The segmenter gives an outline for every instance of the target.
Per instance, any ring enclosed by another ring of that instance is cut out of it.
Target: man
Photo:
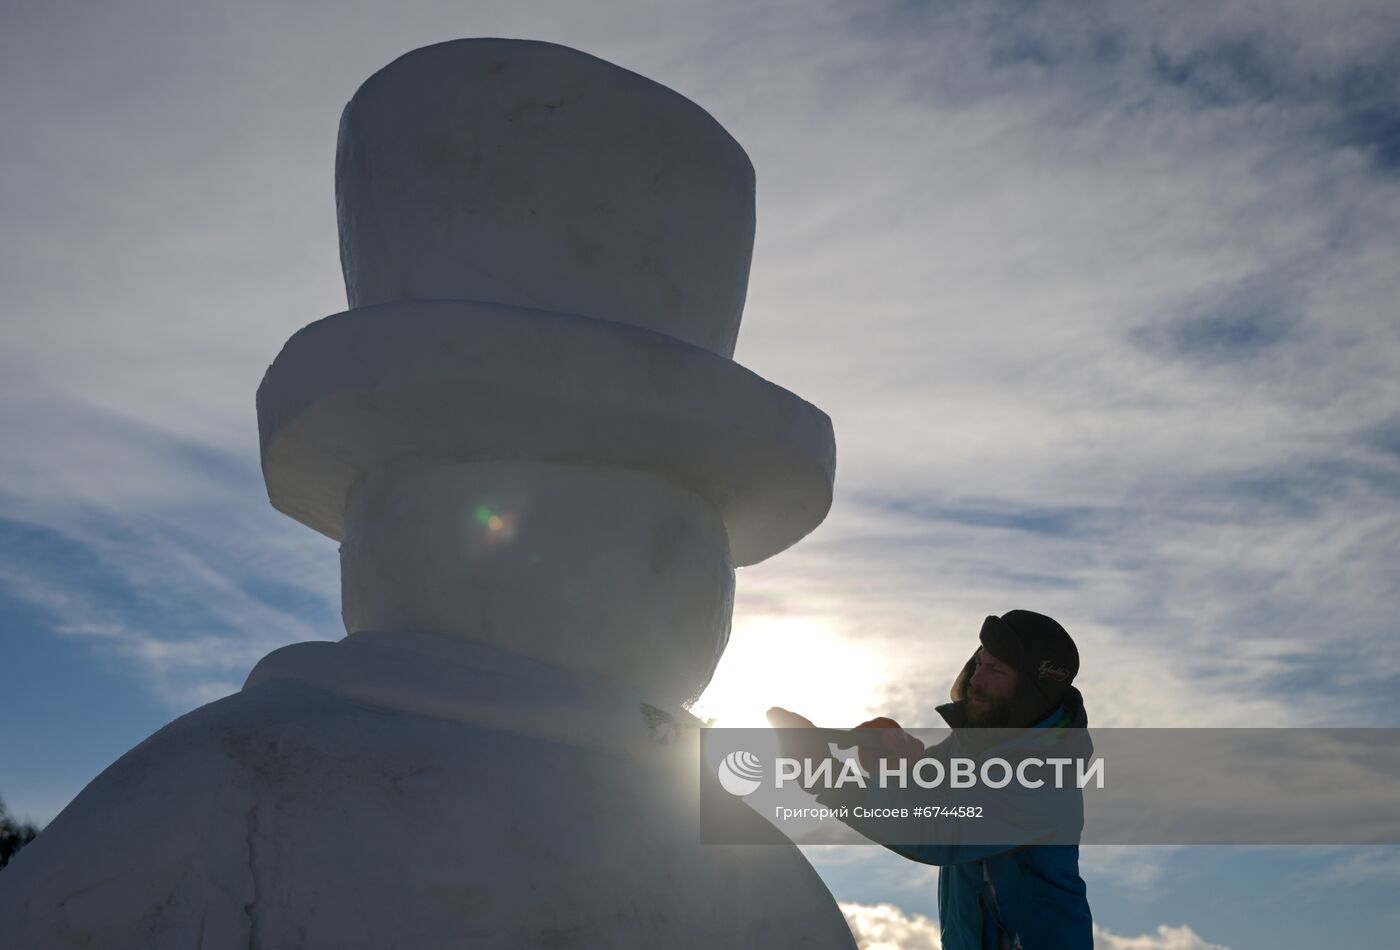
[[[953,731],[949,739],[928,748],[884,716],[857,727],[881,730],[875,743],[860,743],[861,764],[872,773],[881,760],[905,760],[956,755],[976,758],[988,752],[987,744],[1015,729],[1041,746],[1088,748],[1087,732],[1066,733],[1088,726],[1081,694],[1071,685],[1079,667],[1078,651],[1066,630],[1051,617],[1025,610],[1014,610],[983,622],[979,647],[957,676],[950,692],[952,702],[936,708]],[[1078,843],[996,845],[959,842],[957,820],[925,823],[947,839],[912,845],[880,842],[909,859],[939,866],[939,916],[944,950],[991,950],[1021,946],[1033,950],[1092,950],[1092,922],[1084,883],[1078,872]],[[1075,842],[1082,822],[1082,801],[1078,789],[1060,795],[1068,809],[1049,807],[1045,821],[1060,833],[1047,832],[1044,840],[1061,840],[1068,824]],[[780,733],[786,753],[827,755],[826,743],[798,733]],[[864,790],[817,793],[818,802],[835,805],[877,801]],[[813,727],[806,718],[775,706],[769,713],[770,723],[779,728]],[[937,804],[939,791],[916,788],[896,792],[904,803]],[[877,841],[882,837],[853,820],[852,825]],[[887,796],[877,800],[884,805],[896,801]],[[1056,793],[1037,793],[1044,802]]]

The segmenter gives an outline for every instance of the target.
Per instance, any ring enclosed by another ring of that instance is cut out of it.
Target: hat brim
[[[458,462],[522,459],[625,468],[653,472],[708,499],[722,515],[736,567],[756,563],[794,544],[821,523],[831,504],[836,452],[830,419],[816,407],[722,356],[656,332],[612,321],[484,302],[438,300],[397,302],[355,309],[323,318],[293,335],[266,373],[256,396],[264,476],[273,507],[333,539],[341,539],[345,504],[357,481],[401,458]]]

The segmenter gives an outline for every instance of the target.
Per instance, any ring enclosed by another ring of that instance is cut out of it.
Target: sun
[[[760,615],[736,618],[730,641],[711,683],[691,709],[694,714],[724,728],[767,727],[766,710],[775,704],[798,712],[824,727],[851,727],[868,717],[869,702],[887,673],[879,657],[839,634],[831,622],[819,617]]]

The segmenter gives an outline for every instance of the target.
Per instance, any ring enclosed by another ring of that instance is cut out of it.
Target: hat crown
[[[1019,640],[1022,653],[1022,666],[1039,681],[1056,686],[1068,685],[1079,672],[1079,656],[1075,643],[1062,625],[1049,616],[1029,610],[1017,609],[1006,612],[1000,619],[1014,630]]]
[[[733,353],[746,292],[754,231],[754,172],[744,150],[707,112],[680,94],[634,73],[567,47],[534,41],[477,39],[438,44],[409,52],[370,77],[347,104],[341,120],[335,169],[341,255],[349,305],[355,308],[396,301],[447,299],[487,301],[619,321],[663,333],[727,357]]]

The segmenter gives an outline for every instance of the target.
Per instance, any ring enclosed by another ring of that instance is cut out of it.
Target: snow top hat
[[[257,398],[264,475],[273,506],[322,533],[339,540],[346,501],[356,482],[385,465],[408,460],[455,462],[521,459],[636,469],[655,473],[706,498],[723,516],[736,566],[759,562],[796,542],[820,523],[830,506],[835,460],[831,420],[815,407],[731,360],[745,298],[754,232],[754,171],[743,149],[708,113],[673,90],[567,46],[531,41],[472,38],[410,51],[369,78],[347,104],[341,120],[335,167],[341,256],[350,309],[309,325],[291,337],[264,377]]]

